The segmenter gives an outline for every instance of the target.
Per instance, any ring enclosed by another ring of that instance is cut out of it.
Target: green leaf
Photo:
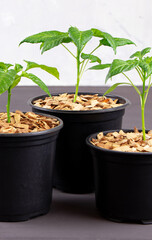
[[[71,38],[68,37],[68,33],[61,33],[63,34],[58,34],[55,36],[51,38],[50,38],[41,44],[40,49],[42,49],[41,53],[43,54],[44,52],[49,50],[63,43],[68,43],[72,41]]]
[[[14,65],[6,63],[5,64],[5,65],[7,68],[8,69],[12,66]]]
[[[141,57],[142,57],[151,51],[151,48],[149,47],[146,48],[141,51]]]
[[[128,39],[122,38],[114,38],[115,43],[116,47],[128,45],[134,44],[135,46],[135,43]],[[100,44],[106,46],[110,46],[109,42],[105,39],[101,39],[103,40],[100,40]]]
[[[83,58],[84,60],[89,59],[91,63],[98,62],[100,64],[101,63],[101,59],[99,57],[95,56],[96,55],[82,53],[81,56],[82,60]]]
[[[136,51],[135,53],[130,56],[130,58],[132,58],[136,57],[140,59],[142,58],[141,53],[140,51]]]
[[[148,75],[150,71],[150,66],[149,65],[146,61],[142,60],[138,62],[140,63],[139,64],[140,68],[144,71],[142,72],[146,72]]]
[[[111,86],[104,94],[104,96],[110,93],[111,92],[115,89],[116,89],[116,87],[120,85],[125,85],[123,84],[127,85],[125,84],[130,85],[130,83],[123,82],[125,83],[117,83]]]
[[[81,52],[84,47],[89,40],[91,40],[91,39],[93,35],[92,31],[90,30],[84,31],[80,31],[75,27],[70,27],[68,31],[69,33],[69,35],[72,40],[77,47],[79,52]]]
[[[27,64],[26,70],[24,71],[26,71],[33,68],[42,68],[40,69],[44,70],[58,79],[59,79],[59,73],[57,69],[53,67],[51,67],[41,64],[37,64],[37,63],[24,60]]]
[[[5,71],[6,71],[10,68],[8,67],[14,66],[12,64],[4,63],[5,62],[0,62],[0,70]]]
[[[19,64],[15,64],[15,68],[14,69],[17,73],[21,71],[23,68],[23,66]]]
[[[43,48],[44,44],[44,42],[42,42],[40,46],[40,50]]]
[[[147,78],[152,75],[152,57],[148,57],[144,58],[144,60],[148,65],[149,63],[149,73],[147,74]]]
[[[22,41],[21,41],[19,45],[20,45],[25,42],[28,43],[41,43],[40,48],[41,50],[42,48],[42,53],[50,49],[55,47],[62,43],[67,43],[72,41],[69,36],[68,33],[66,33],[58,31],[46,31],[36,34],[32,35],[26,38]]]
[[[105,82],[107,82],[109,78],[110,78],[121,73],[132,70],[133,69],[137,66],[139,62],[136,60],[130,60],[124,61],[119,59],[115,59],[115,61],[114,59],[109,70],[108,74],[107,74]]]
[[[16,75],[16,71],[12,69],[10,70],[9,70],[6,72],[0,72],[0,94],[1,94],[8,90],[11,85],[12,85]]]
[[[148,76],[148,77],[152,75],[152,60],[149,64],[150,70]]]
[[[152,57],[145,57],[144,60],[145,61],[148,63],[152,62]]]
[[[140,59],[142,59],[144,55],[145,55],[150,52],[151,48],[149,47],[142,50],[143,51],[138,51],[131,55],[130,58],[132,58],[136,57]]]
[[[39,43],[47,41],[49,39],[51,39],[58,36],[65,36],[63,37],[67,36],[68,38],[68,34],[63,32],[57,31],[44,31],[46,32],[41,32],[37,34],[32,35],[28,37],[21,41],[19,45],[20,45],[25,42],[28,43]]]
[[[17,86],[21,79],[21,76],[17,75],[16,74],[15,81],[14,79],[13,83],[10,88],[12,89]]]
[[[0,70],[4,71],[8,69],[7,68],[5,64],[6,63],[0,62]]]
[[[48,88],[42,80],[40,79],[35,75],[30,73],[24,72],[22,72],[22,76],[32,80],[35,84],[36,84],[45,92],[51,97],[51,95]]]
[[[97,29],[92,28],[91,31],[92,29],[93,35],[93,36],[105,39],[108,43],[110,47],[112,47],[114,51],[115,55],[116,53],[116,44],[114,39],[109,33],[103,32]],[[103,45],[101,43],[101,41],[99,45]]]
[[[107,68],[108,68],[112,65],[110,64],[99,64],[94,66],[88,69],[92,70],[101,70]]]

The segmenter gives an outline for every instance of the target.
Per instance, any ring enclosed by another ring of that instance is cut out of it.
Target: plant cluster
[[[51,95],[48,88],[42,80],[32,73],[29,73],[28,70],[35,68],[39,68],[43,70],[44,70],[58,79],[59,79],[59,73],[57,69],[55,68],[40,64],[34,63],[36,62],[25,61],[27,65],[25,70],[24,70],[22,65],[18,64],[13,65],[9,63],[0,62],[0,94],[1,94],[7,91],[8,93],[7,106],[6,104],[7,114],[7,122],[10,123],[10,109],[11,93],[12,89],[17,86],[21,79],[23,77],[27,78],[31,80],[36,84],[51,97]]]
[[[145,129],[145,106],[149,91],[149,90],[152,85],[151,77],[152,73],[152,56],[144,56],[149,53],[151,49],[149,46],[148,48],[146,48],[141,51],[137,51],[133,54],[130,57],[130,59],[125,61],[120,59],[114,59],[112,63],[110,64],[110,68],[108,73],[106,77],[105,83],[107,83],[108,79],[109,79],[121,73],[124,75],[127,80],[127,82],[122,82],[116,83],[109,88],[105,93],[105,95],[113,91],[117,86],[122,85],[129,85],[133,87],[138,94],[140,98],[141,108],[142,129],[143,135],[143,140],[146,140]],[[142,91],[136,86],[135,85],[131,79],[125,72],[127,72],[134,69],[137,72],[142,84]],[[102,69],[102,64],[97,66],[92,67],[92,69]]]
[[[107,46],[112,48],[116,55],[116,51],[117,47],[126,45],[130,44],[134,44],[131,40],[123,38],[120,38],[112,37],[109,33],[101,31],[98,29],[92,28],[88,30],[84,31],[80,31],[78,28],[74,27],[70,27],[67,32],[53,31],[47,31],[36,34],[28,37],[21,41],[20,44],[25,43],[41,43],[40,47],[42,55],[45,51],[47,51],[57,46],[62,45],[71,55],[75,60],[77,65],[77,77],[75,93],[74,101],[75,103],[78,93],[80,80],[89,62],[92,63],[96,62],[100,64],[101,63],[101,59],[97,56],[93,55],[94,52],[99,48],[103,46]],[[84,48],[85,48],[87,44],[93,37],[100,39],[97,45],[91,52],[87,53],[86,53]],[[65,45],[69,43],[73,43],[76,48],[76,55]],[[108,67],[111,65],[109,64],[105,64],[101,66],[103,69]]]
[[[81,31],[75,27],[70,27],[67,32],[53,31],[47,31],[32,35],[26,38],[20,42],[20,46],[23,43],[40,43],[41,54],[51,49],[60,45],[66,49],[71,55],[75,59],[77,67],[77,77],[75,93],[74,98],[74,102],[76,101],[78,94],[80,80],[83,74],[87,67],[88,63],[98,63],[98,64],[88,69],[100,70],[104,69],[109,68],[109,71],[106,77],[105,83],[107,83],[108,79],[121,73],[124,75],[128,82],[120,82],[113,85],[107,90],[105,94],[107,94],[114,90],[117,86],[125,84],[131,85],[140,96],[141,108],[142,127],[143,135],[143,140],[145,140],[145,119],[144,114],[146,101],[148,96],[149,90],[152,85],[151,79],[152,71],[152,57],[145,56],[150,52],[151,48],[146,48],[141,51],[138,51],[131,55],[129,60],[114,59],[112,63],[102,64],[100,58],[93,53],[98,49],[103,46],[111,47],[116,55],[116,47],[134,44],[131,40],[124,38],[120,38],[114,37],[108,33],[95,28],[90,29],[85,31]],[[7,113],[8,117],[8,122],[10,122],[10,105],[11,91],[20,81],[23,76],[30,79],[35,83],[51,97],[51,95],[47,87],[42,80],[35,75],[26,71],[35,68],[40,68],[44,70],[59,79],[59,74],[56,68],[49,67],[45,65],[39,64],[33,62],[25,61],[28,65],[24,71],[22,66],[18,64],[13,65],[0,62],[0,94],[5,93],[3,92],[8,91]],[[126,73],[127,72],[134,69],[137,71],[138,75],[141,80],[142,84],[142,91],[136,86],[131,79]],[[88,52],[85,49],[86,45],[94,38],[100,39],[97,45],[92,51]],[[67,46],[70,42],[75,46],[76,50],[76,55]],[[146,88],[146,84],[148,85]]]

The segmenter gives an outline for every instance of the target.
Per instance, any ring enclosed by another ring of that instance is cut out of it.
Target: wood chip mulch
[[[14,113],[11,113],[11,122],[9,123],[7,123],[7,114],[5,113],[0,113],[0,133],[24,133],[37,132],[50,129],[55,127],[59,125],[59,121],[56,119],[38,115],[32,112],[30,112],[24,113],[18,110]]]
[[[79,95],[75,103],[73,102],[74,96],[74,94],[70,94],[64,93],[57,96],[52,96],[52,98],[48,97],[47,96],[44,100],[40,99],[36,100],[33,104],[36,106],[49,109],[60,110],[72,110],[76,111],[87,110],[95,110],[104,109],[113,108],[123,105],[119,103],[118,104],[118,99],[113,100],[113,99],[105,97],[106,96],[98,96],[98,94],[92,95]]]
[[[144,142],[142,139],[143,136],[141,131],[140,133],[136,127],[134,128],[134,132],[128,132],[126,133],[121,130],[118,132],[112,132],[105,135],[101,132],[97,135],[97,139],[94,139],[94,137],[91,141],[92,144],[99,147],[111,150],[127,152],[152,152],[152,130],[149,131],[146,135],[146,139]]]

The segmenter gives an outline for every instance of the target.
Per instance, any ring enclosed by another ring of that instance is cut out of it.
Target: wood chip
[[[76,102],[73,102],[74,98],[74,94],[70,94],[64,93],[57,96],[52,96],[52,98],[48,97],[47,96],[44,100],[40,99],[36,100],[33,104],[36,106],[49,109],[62,110],[71,110],[75,111],[88,110],[93,110],[106,109],[113,108],[123,105],[119,103],[118,104],[118,99],[114,99],[114,100],[110,98],[106,98],[105,96],[98,96],[98,94],[90,95],[79,95],[76,100]]]
[[[142,138],[143,136],[142,132],[139,132],[137,128],[135,126],[134,131],[135,132],[129,132],[125,133],[125,132],[121,130],[118,132],[111,132],[105,135],[101,132],[98,134],[96,139],[92,139],[91,142],[94,145],[103,148],[111,150],[127,152],[152,152],[152,131],[149,131],[146,135],[146,139],[144,142]]]
[[[22,113],[22,112],[18,110],[14,113],[11,113],[11,121],[9,124],[7,121],[7,114],[5,113],[0,113],[0,133],[25,133],[42,131],[53,128],[59,125],[59,121],[55,118],[51,118],[39,115],[32,112]]]

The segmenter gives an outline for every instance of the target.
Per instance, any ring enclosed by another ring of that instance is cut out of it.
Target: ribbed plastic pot
[[[113,99],[119,99],[119,103],[123,104],[122,106],[111,109],[100,110],[86,111],[76,111],[54,110],[38,107],[33,105],[34,101],[40,98],[44,99],[46,95],[38,96],[30,99],[29,103],[32,108],[32,111],[39,113],[43,113],[52,114],[61,118],[64,123],[64,127],[61,131],[58,141],[57,145],[57,149],[55,165],[54,186],[59,189],[65,192],[72,193],[89,193],[94,191],[93,163],[85,143],[85,140],[88,135],[94,132],[102,130],[117,129],[121,128],[122,122],[122,118],[125,112],[125,108],[129,103],[129,101],[122,97],[109,95]],[[80,93],[78,94],[89,94],[91,93]]]
[[[52,192],[53,170],[56,142],[59,132],[63,125],[62,120],[58,118],[60,125],[56,127],[51,129],[38,132],[29,133],[7,134],[0,134],[0,221],[23,221],[40,215],[45,214],[49,211],[51,203],[52,196]],[[56,118],[56,117],[48,115],[48,117]]]
[[[96,138],[97,133],[88,137],[86,141],[91,150],[92,155],[94,164],[95,188],[96,201],[96,205],[99,211],[105,218],[116,221],[125,222],[134,222],[147,224],[152,223],[152,153],[142,153],[122,152],[110,150],[105,149],[94,146],[90,142],[92,138]],[[123,130],[126,132],[133,132],[133,130]],[[114,131],[105,131],[104,134],[108,133]]]

